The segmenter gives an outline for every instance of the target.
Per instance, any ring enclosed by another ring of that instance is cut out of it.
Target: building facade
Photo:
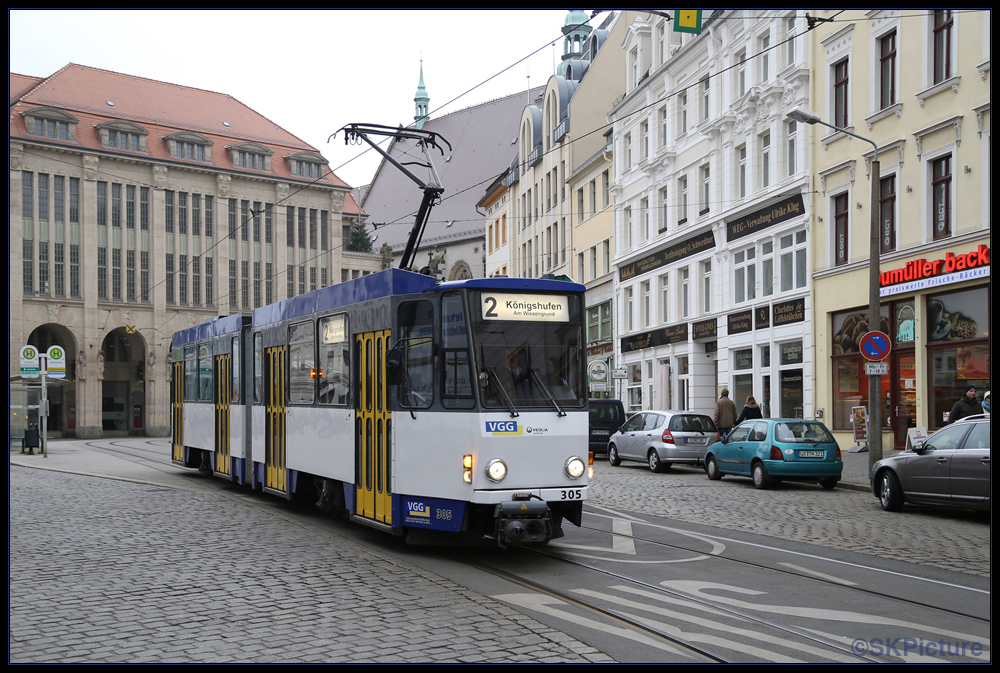
[[[991,283],[989,262],[991,223],[990,11],[931,10],[919,13],[890,10],[814,12],[819,20],[836,17],[837,22],[821,22],[809,35],[815,74],[812,83],[813,111],[824,121],[877,143],[880,173],[872,176],[873,149],[869,144],[824,126],[812,125],[812,212],[815,304],[816,406],[843,444],[852,442],[851,407],[868,406],[868,382],[858,340],[871,329],[890,335],[889,375],[881,377],[884,447],[904,447],[908,428],[936,429],[945,423],[952,406],[968,385],[976,385],[980,401],[990,386]],[[876,209],[880,255],[880,325],[868,325],[869,248],[872,209]],[[871,180],[878,180],[878,202],[873,204]]]
[[[86,438],[128,434],[167,435],[169,428],[169,347],[172,333],[220,315],[249,314],[253,308],[337,282],[342,278],[341,223],[348,186],[331,173],[320,152],[229,96],[72,64],[45,78],[10,74],[9,152],[10,292],[10,375],[16,379],[19,348],[29,343],[42,351],[60,344],[67,353],[67,378],[50,392],[49,431]]]
[[[810,53],[800,35],[806,31],[804,11],[717,11],[707,18],[699,35],[674,32],[670,21],[660,13],[640,13],[631,24],[623,44],[625,93],[607,115],[614,125],[615,297],[619,365],[627,370],[623,401],[628,409],[678,409],[712,413],[721,389],[727,387],[739,407],[753,394],[769,416],[800,417],[812,415],[814,373],[810,347],[814,311],[811,282],[808,151],[800,128],[786,120],[785,111],[809,103]]]

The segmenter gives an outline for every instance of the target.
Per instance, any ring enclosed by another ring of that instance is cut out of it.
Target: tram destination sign
[[[481,309],[484,320],[558,322],[567,322],[569,318],[568,295],[519,294],[484,292],[481,295]]]

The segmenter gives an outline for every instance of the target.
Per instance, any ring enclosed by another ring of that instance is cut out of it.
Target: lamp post
[[[869,331],[877,331],[880,325],[879,273],[880,269],[880,239],[878,206],[880,197],[879,188],[880,167],[877,144],[873,141],[853,133],[844,128],[823,122],[817,114],[804,108],[797,107],[787,113],[787,117],[797,122],[813,125],[819,124],[871,144],[875,150],[871,167],[870,232],[869,299],[869,315],[868,319]],[[869,427],[868,432],[869,468],[882,458],[882,418],[881,375],[869,375],[868,405]]]

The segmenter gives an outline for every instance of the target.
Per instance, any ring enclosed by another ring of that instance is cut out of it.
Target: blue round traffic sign
[[[888,335],[879,331],[870,331],[863,336],[860,341],[860,348],[862,353],[865,358],[871,361],[878,361],[884,359],[889,353],[891,349],[891,342]]]

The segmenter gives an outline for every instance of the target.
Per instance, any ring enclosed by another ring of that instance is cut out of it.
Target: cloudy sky
[[[322,151],[340,177],[352,185],[367,184],[379,162],[373,151],[358,159],[359,147],[344,145],[342,135],[328,143],[327,138],[347,123],[360,122],[393,125],[411,123],[421,58],[433,114],[442,114],[526,89],[543,84],[553,72],[561,51],[560,32],[568,10],[518,11],[409,11],[387,10],[353,11],[36,11],[10,10],[10,71],[28,76],[48,76],[70,62],[229,94]]]

